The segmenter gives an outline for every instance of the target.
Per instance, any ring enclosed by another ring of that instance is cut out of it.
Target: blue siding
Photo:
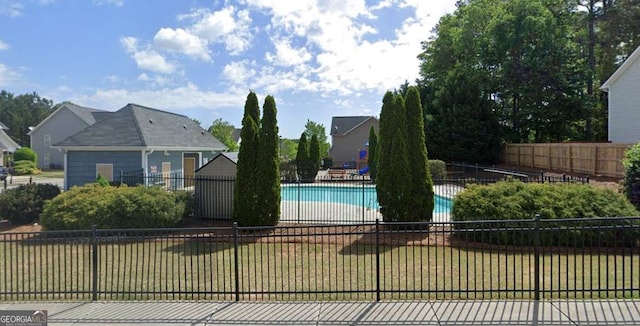
[[[157,173],[162,173],[162,162],[171,162],[171,173],[182,173],[182,152],[178,151],[166,151],[170,155],[165,155],[165,151],[155,151],[148,156],[148,160],[147,173],[151,174],[152,169],[150,168],[155,165]]]
[[[96,177],[96,164],[113,164],[113,173],[114,181],[118,180],[121,172],[142,171],[142,151],[69,151],[67,154],[67,188],[74,186],[80,186],[95,181]]]

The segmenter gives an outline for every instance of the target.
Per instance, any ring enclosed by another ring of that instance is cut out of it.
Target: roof
[[[607,80],[600,88],[605,91],[608,91],[611,87],[634,63],[634,62],[640,58],[640,46],[634,50],[634,51],[624,62]]]
[[[234,130],[232,132],[232,136],[233,140],[237,143],[239,143],[241,135],[242,128],[234,128]]]
[[[118,111],[108,114],[107,117],[55,145],[61,147],[118,147],[158,149],[173,149],[212,150],[219,151],[227,149],[221,142],[203,129],[194,121],[186,116],[155,109],[135,104],[128,104]]]
[[[1,151],[14,152],[17,148],[21,147],[7,135],[3,128],[0,128],[0,153]]]
[[[332,122],[330,135],[345,135],[359,126],[371,119],[376,119],[372,116],[343,116],[341,117],[333,117]]]
[[[68,110],[76,115],[88,125],[91,125],[98,121],[103,119],[113,112],[108,111],[80,106],[72,103],[63,103],[60,107],[50,114],[42,121],[36,126],[32,128],[30,128],[29,135],[36,130],[47,123],[51,119],[56,116],[58,112],[64,109]]]
[[[220,159],[226,159],[230,161],[235,164],[237,164],[238,160],[238,153],[240,152],[221,152],[212,158],[205,164],[196,170],[195,172],[197,172],[203,169],[210,164]]]
[[[0,130],[9,130],[9,128],[1,122],[0,123]]]

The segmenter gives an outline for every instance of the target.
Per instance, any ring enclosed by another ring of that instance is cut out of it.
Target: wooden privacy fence
[[[540,143],[536,144],[507,144],[504,153],[504,159],[505,163],[519,166],[571,173],[581,173],[596,176],[614,177],[619,178],[624,177],[624,169],[621,162],[624,157],[624,151],[633,144],[604,143]]]

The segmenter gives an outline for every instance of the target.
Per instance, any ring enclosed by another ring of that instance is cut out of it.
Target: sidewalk
[[[432,301],[352,302],[148,302],[114,302],[58,303],[41,302],[19,303],[0,302],[0,310],[48,310],[48,325],[324,325],[636,325],[640,324],[640,300],[608,300],[586,301],[577,300],[527,301]]]

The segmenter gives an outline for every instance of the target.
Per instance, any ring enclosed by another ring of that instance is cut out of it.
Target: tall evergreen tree
[[[411,173],[411,209],[409,210],[414,216],[414,220],[423,221],[430,221],[432,217],[434,205],[434,192],[432,178],[430,173],[429,164],[425,139],[422,105],[420,99],[420,94],[416,86],[412,86],[408,89],[405,102],[408,140],[407,144],[409,165]]]
[[[257,161],[256,190],[256,194],[258,206],[256,210],[258,225],[276,225],[280,217],[280,183],[279,160],[279,138],[276,114],[277,114],[275,99],[270,95],[265,98],[263,109],[263,117],[261,123]]]
[[[309,146],[309,159],[311,167],[310,174],[311,179],[314,181],[320,168],[320,145],[318,137],[316,134],[312,134]]]
[[[375,182],[377,175],[377,163],[378,143],[377,136],[375,130],[371,125],[369,133],[369,147],[368,160],[369,174],[372,181]]]
[[[389,205],[382,207],[381,211],[384,221],[389,222],[398,222],[413,221],[414,212],[411,211],[412,207],[412,201],[411,190],[412,186],[411,177],[411,172],[409,168],[409,161],[406,143],[406,132],[401,128],[397,128],[393,140],[393,145],[391,149],[391,162],[390,166],[393,177],[389,178],[386,186],[387,192],[391,194],[391,199]]]
[[[298,173],[300,180],[304,182],[309,181],[310,176],[308,172],[309,170],[309,152],[307,138],[305,133],[302,133],[299,141],[297,150],[296,159],[296,165]]]
[[[245,103],[244,117],[242,122],[241,139],[242,139],[238,155],[238,160],[234,193],[234,199],[233,220],[243,226],[256,225],[260,222],[257,220],[258,200],[256,195],[257,189],[257,150],[259,143],[259,130],[258,123],[254,118],[256,110],[259,116],[259,109],[257,97],[254,92],[250,92]]]
[[[394,95],[391,91],[387,91],[384,96],[382,102],[382,106],[380,114],[379,129],[378,155],[376,164],[378,169],[376,180],[376,189],[378,201],[382,211],[390,203],[391,195],[387,189],[388,184],[393,177],[393,173],[391,165],[391,150],[395,133],[397,128],[394,124],[393,114],[394,106]]]

